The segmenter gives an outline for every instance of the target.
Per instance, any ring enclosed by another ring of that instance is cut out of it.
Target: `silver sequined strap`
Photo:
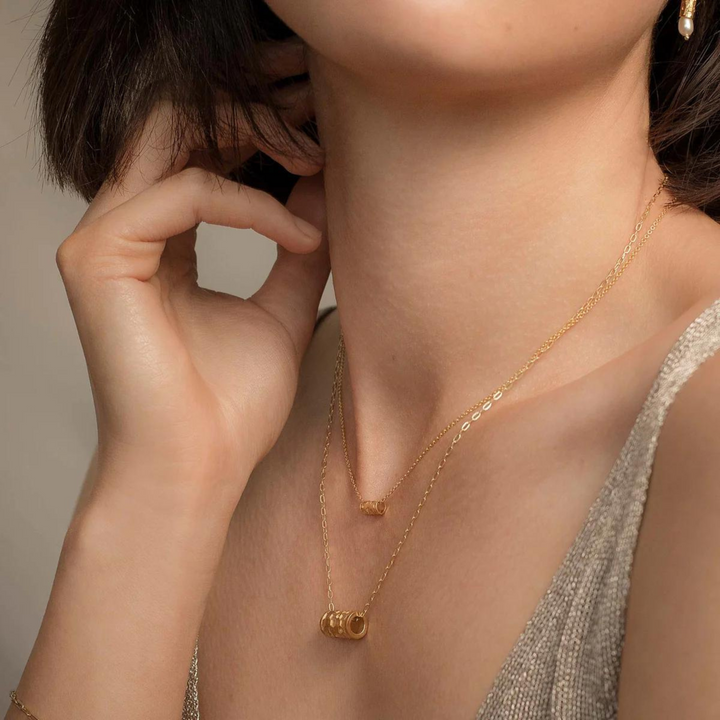
[[[188,678],[182,715],[182,720],[200,720],[199,700],[198,691],[198,645],[196,641]]]

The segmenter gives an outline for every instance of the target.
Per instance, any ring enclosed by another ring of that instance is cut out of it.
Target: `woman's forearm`
[[[222,548],[232,510],[221,498],[192,498],[178,494],[126,494],[114,489],[138,482],[138,471],[133,471],[133,483],[104,483],[100,476],[87,502],[80,507],[67,534],[51,596],[38,638],[18,689],[18,697],[41,720],[57,718],[94,718],[131,720],[148,717],[177,720],[181,714],[187,675],[205,604]],[[10,709],[7,719],[23,717],[19,710]],[[97,490],[108,485],[113,491]]]

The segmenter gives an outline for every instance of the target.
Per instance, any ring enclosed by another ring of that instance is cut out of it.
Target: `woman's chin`
[[[556,0],[529,3],[465,2],[440,2],[436,0],[367,0],[363,3],[347,0],[270,0],[269,5],[320,56],[368,82],[386,85],[397,91],[449,94],[488,90],[515,91],[583,80],[621,60],[652,26],[658,4],[656,0],[642,0],[629,8],[619,0],[610,0],[610,5],[617,5],[616,13],[604,3],[602,8],[561,4]]]

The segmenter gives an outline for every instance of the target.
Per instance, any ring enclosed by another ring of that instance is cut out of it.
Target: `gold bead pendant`
[[[387,507],[386,503],[381,500],[377,501],[361,501],[360,506],[361,512],[366,515],[375,516],[382,516],[386,513]]]
[[[332,638],[341,638],[353,640],[359,640],[366,636],[368,625],[368,620],[364,615],[356,611],[342,611],[328,610],[322,617],[320,623],[320,627],[323,634]]]

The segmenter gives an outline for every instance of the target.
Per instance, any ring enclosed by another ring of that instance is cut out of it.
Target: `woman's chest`
[[[341,463],[330,463],[326,497],[332,598],[336,609],[362,611],[374,591],[378,591],[367,612],[368,634],[360,641],[328,638],[320,632],[320,618],[328,608],[328,590],[315,453],[295,450],[289,459],[272,461],[256,475],[236,515],[209,604],[200,642],[200,693],[202,710],[213,719],[245,717],[352,718],[385,717],[473,717],[579,531],[612,462],[612,445],[590,438],[585,447],[570,448],[568,435],[562,438],[547,429],[512,452],[518,438],[487,435],[485,442],[497,445],[492,452],[479,443],[448,466],[388,570],[388,565],[421,496],[429,472],[422,473],[395,497],[385,518],[360,515]]]

